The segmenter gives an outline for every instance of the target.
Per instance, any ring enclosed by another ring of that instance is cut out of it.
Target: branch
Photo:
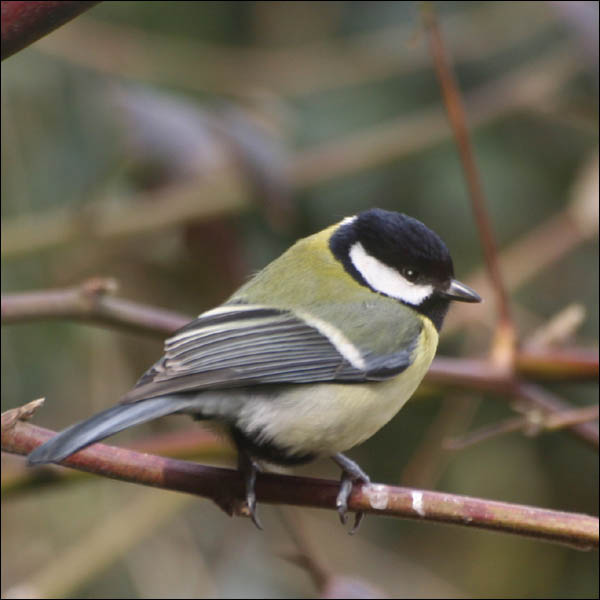
[[[1,59],[3,60],[34,42],[99,3],[98,1],[73,1],[69,0],[53,1],[33,1],[1,1],[1,8],[2,23],[1,28]]]
[[[583,551],[598,547],[598,519],[584,514],[569,513],[449,494],[374,484],[354,489],[349,502],[350,510],[382,515],[446,523],[516,534],[569,545]],[[198,495],[211,499],[231,515],[244,496],[244,482],[236,471],[200,465],[188,462],[135,452],[102,444],[96,444],[69,457],[61,464],[74,468],[125,481]],[[327,480],[269,474],[259,474],[256,487],[258,501],[274,504],[287,504],[335,510],[339,483]],[[52,437],[54,433],[20,420],[21,408],[2,414],[2,449],[8,452],[25,455]]]
[[[477,167],[469,135],[465,112],[457,82],[446,51],[434,9],[430,4],[425,4],[423,12],[426,27],[428,31],[431,51],[434,61],[435,68],[442,92],[449,120],[452,127],[466,179],[472,208],[478,228],[488,273],[493,284],[500,319],[494,347],[495,355],[506,367],[513,366],[516,344],[516,334],[510,311],[508,295],[500,271],[497,246],[487,209],[485,195]]]
[[[516,391],[517,395],[531,405],[535,406],[548,413],[560,415],[567,411],[571,410],[574,408],[547,390],[536,385],[528,383],[520,383]],[[576,424],[570,425],[567,430],[572,434],[592,445],[597,449],[599,448],[599,431],[598,426],[590,422],[584,422]]]
[[[163,337],[171,334],[191,321],[190,316],[114,297],[118,287],[115,279],[93,278],[75,287],[62,289],[40,290],[28,292],[3,294],[1,300],[1,317],[2,325],[14,324],[45,319],[73,319],[136,331],[142,333]],[[532,348],[519,351],[516,360],[516,372],[522,376],[554,381],[575,380],[598,380],[599,370],[598,351],[584,348],[560,349],[546,349]],[[478,389],[497,389],[511,380],[505,374],[485,360],[459,359],[438,357],[433,362],[429,375],[430,380],[442,384],[453,383]]]
[[[1,301],[1,312],[2,324],[10,324],[52,318],[68,318],[117,327],[147,334],[166,335],[178,329],[190,321],[191,317],[118,298],[113,296],[118,286],[114,279],[94,278],[72,288],[37,291],[3,295]]]
[[[218,464],[222,462],[229,463],[235,459],[235,450],[225,437],[205,428],[200,428],[196,425],[189,428],[160,434],[155,433],[142,437],[134,443],[130,444],[130,448],[139,452],[153,454],[186,460],[200,460]],[[76,483],[90,476],[90,475],[81,471],[62,469],[29,469],[20,459],[15,460],[3,465],[0,489],[3,499],[21,494],[37,492],[43,487]]]
[[[521,431],[530,436],[537,435],[544,431],[552,431],[573,425],[586,423],[592,421],[598,420],[599,414],[599,405],[592,405],[543,415],[539,409],[526,412],[524,416],[509,419],[486,426],[462,436],[452,438],[443,443],[444,448],[450,450],[461,450],[472,445],[506,434]]]
[[[36,291],[2,295],[1,304],[2,325],[6,325],[45,319],[74,319],[164,337],[190,322],[193,317],[114,297],[118,285],[111,279],[94,278],[72,288]],[[522,376],[554,381],[577,380],[582,381],[599,379],[598,351],[582,348],[566,349],[525,349],[519,352],[516,359],[516,372]],[[486,360],[436,357],[427,376],[428,380],[441,385],[457,385],[463,387],[496,391],[512,384],[512,378]]]
[[[74,319],[164,337],[190,322],[193,317],[114,297],[118,285],[113,279],[93,278],[75,287],[62,289],[36,291],[1,295],[1,317],[3,325],[46,319]],[[560,349],[532,349],[521,350],[516,356],[516,372],[522,376],[552,381],[585,380],[597,381],[599,373],[598,351],[584,348]],[[427,376],[428,381],[442,385],[457,385],[469,388],[500,391],[510,388],[513,382],[510,376],[485,360],[436,357]]]
[[[548,269],[578,247],[597,236],[597,230],[593,226],[598,223],[598,218],[591,218],[588,214],[598,202],[598,192],[587,195],[586,202],[571,202],[567,208],[549,218],[515,240],[508,246],[502,250],[500,257],[501,269],[506,274],[505,281],[510,290],[516,290],[537,275]],[[476,322],[484,324],[492,319],[493,312],[491,303],[479,304],[476,311],[468,311],[465,306],[454,306],[443,326],[446,335]],[[484,298],[493,293],[484,269],[478,269],[467,278],[466,283],[475,289]],[[525,255],[528,260],[522,260]],[[527,339],[524,343],[529,346]]]
[[[487,361],[468,359],[453,359],[445,357],[436,357],[426,376],[424,381],[446,387],[453,386],[505,394],[509,396],[521,398],[529,404],[550,413],[561,413],[574,407],[537,385],[519,381],[504,369]],[[573,435],[598,449],[599,445],[599,434],[598,427],[589,422],[570,425],[567,430]]]
[[[598,349],[575,348],[566,349],[521,349],[517,354],[515,368],[517,373],[523,377],[551,381],[564,381],[569,378],[584,380],[598,381],[599,369]]]

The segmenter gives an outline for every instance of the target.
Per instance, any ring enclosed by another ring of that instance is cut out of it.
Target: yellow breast
[[[438,338],[437,330],[428,319],[424,318],[420,339],[413,354],[411,365],[399,375],[386,381],[355,384],[331,384],[293,385],[279,388],[276,399],[257,395],[245,403],[238,421],[243,430],[256,432],[260,439],[271,442],[300,454],[314,453],[328,455],[344,451],[366,440],[387,423],[403,406],[416,390],[428,369],[435,354]]]

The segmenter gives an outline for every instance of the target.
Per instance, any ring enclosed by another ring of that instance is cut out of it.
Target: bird
[[[238,451],[238,468],[245,481],[245,499],[250,516],[257,527],[263,529],[256,511],[256,476],[265,464],[291,466],[306,463],[321,457],[331,457],[342,471],[336,507],[343,524],[354,483],[369,484],[369,475],[343,453],[368,439],[396,415],[416,390],[434,358],[442,324],[452,301],[481,302],[479,294],[454,278],[453,260],[443,239],[417,219],[395,211],[370,208],[300,240],[246,282],[221,305],[203,313],[165,340],[164,354],[115,405],[64,430],[28,454],[28,464],[59,463],[77,451],[129,427],[174,413],[190,414],[196,420],[217,421],[225,426]],[[363,515],[356,514],[354,532]]]

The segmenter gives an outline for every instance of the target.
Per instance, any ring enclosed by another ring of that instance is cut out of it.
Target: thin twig
[[[530,404],[537,407],[542,410],[554,414],[563,414],[567,411],[573,410],[573,407],[566,403],[558,397],[547,390],[537,385],[529,383],[520,383],[515,390],[515,394]],[[591,445],[598,449],[600,444],[599,439],[599,427],[588,421],[568,425],[567,431],[581,440],[585,441]]]
[[[427,382],[439,384],[445,388],[454,386],[500,393],[509,397],[519,397],[530,405],[551,413],[559,413],[573,409],[571,405],[536,384],[522,382],[513,378],[506,370],[493,363],[469,359],[451,359],[444,357],[437,357],[425,378]],[[571,424],[566,430],[572,435],[597,449],[599,448],[599,431],[597,426],[589,422]]]
[[[510,290],[514,290],[544,270],[550,267],[580,245],[598,237],[598,179],[598,152],[593,152],[585,159],[572,184],[568,204],[564,209],[548,218],[543,222],[511,243],[500,255],[501,268],[505,276],[504,281]],[[492,318],[491,304],[483,303],[476,311],[459,306],[453,308],[443,329],[447,333],[477,320],[483,323],[488,322]],[[467,282],[485,298],[492,293],[488,280],[482,269],[468,277]]]
[[[441,522],[511,533],[569,545],[578,549],[588,550],[598,547],[598,519],[587,515],[563,512],[449,494],[388,486],[380,484],[370,484],[354,489],[349,501],[350,510],[382,515]],[[243,480],[236,471],[211,467],[145,454],[101,444],[96,444],[75,454],[63,461],[63,465],[126,481],[203,496],[211,499],[228,512],[244,495]],[[287,504],[335,510],[339,484],[335,481],[268,474],[260,474],[257,481],[256,492],[259,501],[277,504]],[[27,454],[53,436],[52,432],[21,421],[13,421],[11,426],[2,430],[2,450],[18,454]]]
[[[429,36],[430,46],[448,117],[453,130],[464,171],[472,207],[479,233],[488,272],[493,283],[500,318],[497,333],[494,356],[504,365],[512,367],[516,345],[516,334],[511,316],[508,297],[499,266],[497,246],[486,206],[486,201],[470,140],[465,113],[459,89],[444,44],[441,32],[437,22],[435,11],[428,2],[423,9],[424,20]]]
[[[11,294],[3,294],[1,300],[1,317],[2,325],[22,323],[45,319],[72,319],[131,330],[164,338],[191,321],[191,316],[115,297],[118,285],[113,279],[93,278],[73,288],[42,290]],[[536,349],[523,349],[516,357],[516,370],[519,375],[546,380],[598,380],[599,371],[598,350],[582,348],[560,349]],[[478,389],[493,389],[508,381],[507,376],[485,360],[461,359],[437,357],[432,365],[429,376],[432,381],[442,384],[454,383]]]
[[[465,435],[444,440],[443,446],[446,450],[455,451],[462,450],[468,447],[505,434],[521,431],[526,427],[527,419],[523,417],[515,417],[489,426],[480,428]]]
[[[590,421],[598,420],[599,416],[599,405],[591,406],[577,408],[560,412],[553,413],[545,417],[543,424],[544,429],[551,431],[565,428],[573,425]]]
[[[599,406],[595,405],[561,411],[543,415],[540,410],[528,411],[524,416],[508,419],[471,432],[461,437],[455,437],[446,441],[443,447],[449,450],[461,450],[465,448],[499,436],[514,432],[521,431],[529,435],[537,435],[545,431],[552,431],[587,422],[598,420],[599,412]]]
[[[63,289],[33,291],[22,293],[2,295],[1,304],[2,324],[11,324],[53,318],[67,318],[114,326],[143,333],[164,336],[184,326],[191,318],[174,312],[133,302],[113,296],[118,286],[115,280],[103,278],[93,278],[75,287]]]

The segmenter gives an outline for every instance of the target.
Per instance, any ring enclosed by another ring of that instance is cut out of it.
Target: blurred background
[[[2,292],[74,286],[95,275],[116,278],[120,296],[193,316],[224,300],[238,286],[297,239],[373,205],[409,213],[438,232],[451,249],[458,278],[474,285],[488,301],[449,316],[438,355],[486,357],[496,319],[492,294],[482,272],[482,254],[456,149],[446,118],[417,2],[105,2],[7,60],[2,67]],[[359,533],[350,539],[334,512],[259,506],[265,532],[258,532],[248,519],[228,517],[209,501],[87,476],[54,486],[11,486],[25,471],[23,458],[3,455],[2,550],[2,597],[28,597],[34,583],[50,597],[114,598],[443,597],[522,597],[581,598],[598,596],[598,555],[512,536],[435,524],[367,516]],[[522,342],[536,344],[550,319],[566,314],[575,320],[559,344],[598,349],[598,8],[597,2],[445,2],[434,4],[464,98],[478,164],[501,252],[510,260],[505,271]],[[443,450],[442,439],[513,417],[509,397],[424,388],[386,428],[350,453],[375,480],[589,514],[598,509],[598,452],[562,431],[531,437],[515,432],[455,451]],[[113,404],[161,354],[162,340],[70,321],[40,322],[2,327],[2,411],[44,395],[46,403],[34,423],[57,430]],[[113,443],[123,444],[159,433],[189,430],[190,421],[176,416],[122,433]],[[598,383],[553,385],[551,389],[575,406],[598,402]],[[307,552],[332,576],[321,590],[295,556]],[[337,467],[324,460],[296,472],[338,478]],[[225,450],[197,461],[235,465],[231,452]]]

